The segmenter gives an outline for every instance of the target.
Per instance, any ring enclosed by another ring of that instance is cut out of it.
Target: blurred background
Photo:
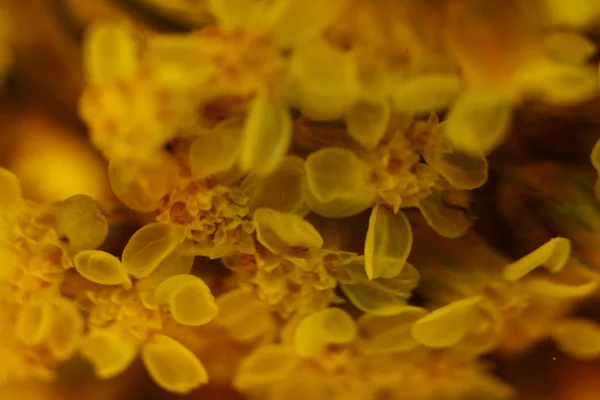
[[[0,165],[14,171],[21,180],[27,197],[40,201],[56,201],[78,193],[86,194],[107,205],[117,204],[108,184],[105,162],[87,141],[85,125],[77,117],[78,98],[83,85],[79,49],[85,26],[95,18],[130,19],[139,26],[168,31],[187,31],[206,22],[202,0],[3,0],[0,34],[8,38],[8,64],[0,94]],[[589,152],[600,131],[600,99],[579,106],[567,108],[552,108],[535,105],[525,105],[519,110],[510,140],[491,157],[491,162],[500,165],[557,159],[574,165],[589,166]],[[522,400],[600,400],[600,362],[582,363],[570,360],[548,343],[543,343],[527,354],[514,359],[493,359],[498,363],[497,374],[518,388]],[[138,364],[119,377],[106,381],[95,381],[88,366],[76,360],[67,365],[60,381],[51,385],[13,385],[0,388],[0,399],[41,400],[66,400],[75,399],[98,400],[151,400],[179,398],[157,388]],[[495,187],[493,174],[489,183],[476,193],[480,219],[479,230],[497,246],[507,246],[506,232],[500,229],[494,209]],[[186,397],[201,399],[236,399],[236,395],[221,385],[212,384]],[[600,301],[583,306],[577,314],[600,319]],[[235,357],[235,349],[226,349],[226,343],[220,351],[224,364],[228,357]],[[588,32],[591,38],[599,37],[596,32]],[[572,140],[575,132],[580,140]]]

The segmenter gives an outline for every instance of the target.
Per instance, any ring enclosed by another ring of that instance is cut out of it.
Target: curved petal
[[[144,364],[150,375],[159,386],[168,391],[180,394],[186,394],[203,384],[208,382],[208,376],[206,370],[202,364],[191,351],[175,340],[167,336],[161,334],[157,334],[148,342],[142,346],[141,353],[141,357]]]
[[[445,204],[443,197],[443,191],[435,189],[427,198],[420,201],[417,206],[421,212],[427,223],[430,226],[441,236],[448,238],[456,238],[466,233],[471,226],[472,222],[462,209],[452,208]]]
[[[330,344],[344,344],[352,342],[357,336],[357,327],[352,317],[344,311],[338,308],[328,308],[309,315],[301,320],[297,326],[294,335],[294,346],[298,354],[302,356],[312,356],[317,354]]]
[[[450,110],[446,122],[445,134],[454,148],[467,154],[476,155],[483,153],[487,154],[497,147],[505,138],[511,125],[513,104],[511,100],[496,92],[474,89],[470,89],[462,94]]]
[[[28,345],[35,345],[39,344],[47,338],[51,330],[54,320],[54,309],[51,304],[45,302],[41,304],[24,304],[19,309],[16,322],[16,327],[17,337],[24,343]]]
[[[182,325],[195,326],[205,324],[211,320],[216,316],[218,310],[213,296],[209,287],[205,284],[203,280],[195,276],[187,274],[182,274],[169,277],[158,286],[156,290],[156,298],[159,304],[168,304],[174,320]]]
[[[284,103],[261,95],[252,102],[244,124],[239,162],[241,169],[245,171],[251,171],[258,174],[267,174],[274,170],[283,159],[290,145],[292,136],[292,120]]]
[[[358,192],[349,198],[340,198],[329,201],[321,201],[312,193],[307,182],[303,182],[302,188],[303,198],[308,208],[319,215],[329,218],[344,218],[356,215],[366,210],[372,205],[376,195],[376,188],[372,185],[368,185]]]
[[[554,341],[561,350],[573,358],[584,361],[596,359],[600,356],[600,326],[593,321],[581,318],[570,318],[555,323],[552,329],[551,336]]]
[[[115,328],[92,329],[83,340],[81,347],[81,353],[93,366],[97,376],[103,379],[107,379],[115,376],[126,370],[137,355],[138,351],[138,344],[129,337],[125,335]]]
[[[319,248],[323,246],[323,239],[316,229],[307,221],[300,216],[295,214],[283,213],[266,208],[262,208],[255,211],[253,218],[255,225],[257,238],[260,243],[272,252],[276,254],[285,254],[294,248]]]
[[[238,389],[245,390],[265,386],[283,379],[296,371],[300,362],[300,359],[294,350],[288,346],[272,344],[260,347],[247,356],[240,364],[236,373],[233,383],[234,387]]]
[[[84,321],[82,316],[74,302],[65,299],[61,299],[56,306],[53,320],[53,324],[48,339],[48,345],[50,350],[55,357],[60,360],[66,359],[72,355],[80,343],[82,336],[84,325]]]
[[[122,259],[123,264],[127,272],[138,279],[148,276],[183,240],[183,234],[181,230],[172,225],[164,223],[151,223],[143,227],[134,233],[123,250]]]
[[[558,237],[550,240],[532,252],[504,268],[503,275],[504,279],[510,281],[514,281],[519,279],[540,266],[544,266],[554,273],[560,271],[565,265],[569,259],[571,250],[571,244],[569,240],[565,238]]]
[[[585,62],[596,53],[596,47],[593,41],[579,33],[561,31],[563,32],[553,32],[547,35],[544,39],[544,46],[547,54],[552,58],[557,61],[566,63],[577,64]]]
[[[365,263],[365,270],[369,279],[380,278],[384,278],[388,279],[397,276],[402,270],[406,262],[412,246],[413,239],[411,226],[408,220],[402,211],[398,211],[395,215],[384,207],[377,205],[373,209],[369,220],[369,224],[364,247]]]
[[[379,143],[385,134],[390,120],[390,106],[385,99],[377,102],[368,100],[360,100],[349,109],[344,118],[344,121],[349,134],[353,139],[367,149],[374,149]]]
[[[208,176],[227,171],[234,166],[240,153],[241,148],[242,128],[237,121],[225,121],[214,129],[197,137],[191,145],[189,153],[189,162],[191,171],[193,176],[200,179]]]
[[[216,323],[226,328],[233,339],[242,342],[252,341],[268,333],[273,326],[274,322],[266,305],[251,293],[241,289],[237,289],[226,293],[216,300],[219,312],[215,320]]]
[[[476,321],[476,311],[475,306],[481,301],[481,297],[473,297],[454,302],[433,311],[424,317],[415,322],[412,328],[412,333],[414,337],[419,343],[432,348],[441,348],[450,347],[461,341],[469,332],[473,327]]]
[[[539,277],[529,279],[525,284],[529,289],[536,293],[549,297],[569,299],[574,298],[581,298],[589,296],[598,290],[597,289],[600,285],[600,281],[594,280],[579,284],[568,284],[555,281],[549,278]]]
[[[301,209],[303,205],[302,190],[302,185],[305,178],[304,161],[297,157],[286,157],[278,167],[274,171],[259,182],[253,192],[249,203],[252,210],[259,208],[270,208],[278,211],[294,213]]]
[[[458,96],[462,88],[462,84],[457,74],[443,73],[436,73],[412,77],[401,83],[393,90],[391,95],[393,102],[394,108],[401,111],[418,112],[424,112],[440,110],[448,107]]]
[[[104,285],[117,285],[122,284],[127,288],[131,287],[131,281],[119,259],[108,253],[97,250],[87,250],[77,254],[74,259],[74,264],[75,268],[80,275],[92,282]]]
[[[85,195],[79,194],[70,197],[64,201],[55,205],[54,209],[54,213],[56,217],[56,232],[67,239],[69,250],[78,251],[96,248],[103,243],[108,233],[108,224],[107,220],[94,200],[90,197]]]

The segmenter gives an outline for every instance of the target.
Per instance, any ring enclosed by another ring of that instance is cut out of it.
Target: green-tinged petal
[[[344,311],[338,308],[328,308],[309,315],[301,320],[297,326],[294,335],[294,346],[298,354],[302,356],[312,356],[321,352],[327,345],[334,344],[344,344],[352,342],[357,337],[357,327],[352,317]]]
[[[291,95],[298,103],[300,109],[304,115],[313,120],[331,120],[341,118],[345,113],[357,100],[359,91],[359,80],[354,58],[351,53],[337,48],[324,40],[317,40],[308,45],[300,47],[295,50],[291,60],[290,71],[292,78],[290,86]]]
[[[412,328],[412,333],[414,337],[419,343],[432,348],[441,348],[450,347],[461,341],[469,332],[473,327],[476,321],[476,305],[481,301],[481,297],[472,297],[451,303],[432,312],[415,322]]]
[[[234,387],[238,389],[244,390],[263,387],[272,383],[280,381],[297,370],[300,360],[293,348],[283,345],[279,345],[273,344],[260,347],[250,354],[240,363],[233,382]]]
[[[238,121],[226,121],[207,133],[200,135],[195,139],[190,148],[189,159],[190,168],[193,176],[197,178],[204,178],[211,175],[227,171],[235,165],[241,149],[242,126]]]
[[[357,320],[357,324],[361,338],[361,349],[366,352],[380,354],[409,351],[420,345],[411,334],[411,327],[414,322],[427,314],[427,310],[420,307],[405,305],[395,316],[380,316],[369,314],[364,314]]]
[[[250,17],[255,17],[257,10],[257,2],[253,0],[207,0],[207,4],[211,12],[217,19],[220,26],[227,28],[234,28],[242,26],[246,24]]]
[[[386,132],[390,118],[390,104],[384,99],[377,102],[370,100],[360,100],[349,109],[345,116],[344,121],[349,134],[353,139],[367,149],[374,149],[379,143]]]
[[[283,159],[290,145],[292,134],[292,120],[284,103],[261,95],[252,102],[244,124],[239,162],[241,169],[245,171],[251,171],[258,174],[267,174],[274,170]]]
[[[23,205],[24,203],[20,181],[12,172],[4,168],[0,168],[0,213],[7,215],[15,211]]]
[[[369,224],[364,248],[365,262],[365,270],[369,279],[380,278],[384,278],[388,279],[397,276],[402,270],[405,265],[412,246],[413,239],[411,226],[408,220],[402,211],[398,211],[396,215],[381,205],[376,205],[373,209],[369,220]]]
[[[395,315],[404,311],[406,306],[407,300],[411,295],[411,291],[416,287],[419,279],[419,275],[417,270],[412,265],[407,263],[399,275],[390,279],[385,279],[381,278],[377,279],[369,280],[364,271],[364,263],[357,262],[355,266],[348,266],[353,277],[353,283],[341,284],[341,288],[352,304],[362,311],[375,315],[386,316]]]
[[[417,206],[421,212],[427,223],[430,226],[441,236],[449,238],[456,238],[466,233],[472,225],[472,221],[466,214],[464,210],[450,207],[443,200],[444,195],[442,191],[433,189],[435,190],[426,198],[420,201]]]
[[[50,350],[55,357],[60,360],[68,358],[73,354],[80,342],[83,333],[84,321],[82,316],[74,302],[62,298],[57,304],[54,313],[53,323],[48,338],[48,345]]]
[[[126,25],[118,23],[96,23],[91,26],[87,32],[83,48],[83,62],[84,68],[88,81],[95,85],[100,85],[108,83],[118,79],[126,79],[134,75],[137,68],[138,51],[137,44],[132,32]]]
[[[164,223],[152,223],[143,227],[134,233],[125,247],[122,256],[122,261],[125,268],[128,273],[139,279],[147,276],[183,241],[183,232],[175,226]]]
[[[593,321],[581,318],[569,318],[555,323],[552,329],[551,336],[554,341],[561,350],[573,358],[584,361],[596,359],[600,356],[600,326]]]
[[[405,81],[400,83],[398,87],[394,88],[391,95],[393,102],[394,108],[401,111],[418,112],[423,112],[439,110],[446,108],[457,98],[462,88],[462,84],[458,75],[447,73],[437,73],[412,77]]]
[[[102,213],[96,203],[91,197],[81,194],[69,197],[68,199],[55,205],[54,209],[54,213],[56,217],[56,225],[55,229],[58,234],[68,240],[68,248],[74,251],[78,251],[97,248],[103,243],[108,233],[108,223],[106,218]]]
[[[174,320],[182,325],[195,326],[205,324],[214,318],[218,310],[213,296],[209,288],[202,279],[192,275],[185,274],[172,276],[168,278],[159,285],[156,290],[156,298],[159,304],[168,304]]]
[[[130,337],[125,335],[117,329],[114,328],[92,329],[83,340],[81,347],[81,353],[93,366],[97,376],[103,379],[107,379],[115,376],[126,370],[138,354],[138,344]]]
[[[575,64],[586,62],[590,58],[596,53],[596,47],[593,41],[579,33],[562,31],[564,32],[554,32],[547,35],[544,39],[544,44],[547,54],[556,61]]]
[[[457,100],[449,112],[446,122],[445,133],[453,148],[462,152],[473,155],[487,154],[496,148],[505,138],[511,126],[513,105],[511,100],[496,92],[477,89],[471,89],[464,92]]]
[[[118,285],[122,284],[126,287],[131,287],[131,281],[123,265],[119,259],[108,253],[97,250],[87,250],[79,253],[75,256],[74,261],[75,268],[80,275],[92,282],[104,285]]]
[[[47,338],[51,331],[54,320],[54,308],[48,301],[41,304],[25,304],[20,307],[17,317],[16,326],[17,337],[24,343],[28,345],[34,345],[39,344]]]
[[[323,239],[316,229],[307,221],[297,214],[284,213],[265,208],[260,208],[254,214],[253,219],[255,224],[257,239],[261,244],[274,253],[279,254],[285,254],[294,248],[320,248],[323,244]]]
[[[558,237],[550,240],[532,252],[504,268],[503,275],[504,279],[512,282],[521,278],[538,267],[543,265],[552,272],[558,272],[563,268],[569,259],[571,250],[571,244],[569,240],[565,238]]]
[[[461,190],[470,190],[481,186],[488,180],[488,164],[485,156],[481,153],[464,153],[458,150],[442,151],[434,151],[428,152],[424,155],[427,162],[431,166],[455,188]],[[445,123],[441,123],[438,128],[442,133],[445,128]]]
[[[279,166],[270,174],[258,182],[257,181],[250,200],[250,208],[253,210],[264,207],[273,209],[278,211],[294,213],[301,209],[303,205],[302,189],[302,185],[305,178],[304,161],[297,157],[290,156],[285,158]]]
[[[150,375],[157,384],[162,388],[168,391],[180,394],[186,394],[203,384],[208,382],[208,375],[203,365],[190,350],[177,341],[167,336],[161,334],[157,334],[148,342],[143,345],[141,349],[141,357],[144,364]]]
[[[311,154],[306,160],[305,164],[308,187],[313,195],[320,201],[325,203],[338,199],[349,199],[357,196],[367,185],[368,168],[366,164],[355,155],[351,150],[335,147],[331,147],[323,149]]]

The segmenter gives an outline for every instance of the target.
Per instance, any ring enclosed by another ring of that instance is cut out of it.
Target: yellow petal
[[[328,308],[314,313],[302,319],[297,326],[294,335],[294,344],[296,352],[302,356],[312,356],[317,354],[323,350],[327,345],[334,344],[344,344],[352,342],[357,337],[357,327],[351,316],[344,311],[338,308]]]
[[[84,324],[83,318],[74,302],[62,298],[57,304],[55,309],[52,327],[48,339],[48,345],[50,350],[55,357],[60,360],[66,359],[73,354],[80,342],[82,336]]]
[[[585,27],[600,16],[600,3],[596,0],[546,0],[546,10],[550,22],[556,25],[565,25],[578,28]]]
[[[385,279],[381,278],[377,279],[369,280],[364,271],[364,264],[357,261],[355,265],[348,265],[347,268],[352,270],[353,282],[341,285],[342,290],[355,307],[363,311],[374,315],[387,316],[393,315],[404,312],[407,300],[411,295],[411,291],[416,287],[419,279],[418,271],[411,265],[407,263],[399,275],[390,279]]]
[[[367,165],[354,154],[351,150],[335,147],[329,147],[310,154],[305,163],[308,187],[313,195],[319,200],[323,202],[328,202],[337,199],[346,199],[356,197],[367,183],[367,178],[368,170]]]
[[[394,108],[401,111],[416,112],[424,112],[440,110],[448,107],[458,96],[462,88],[462,84],[458,75],[447,73],[436,73],[412,77],[404,82],[392,90],[392,97]]]
[[[150,275],[137,281],[136,288],[139,291],[151,290],[153,292],[159,284],[168,278],[175,275],[188,274],[191,272],[194,262],[195,256],[193,255],[183,254],[179,252],[174,252],[168,256],[154,269]]]
[[[220,296],[216,301],[219,311],[215,321],[219,325],[225,327],[232,338],[240,342],[252,341],[268,333],[273,326],[273,321],[270,313],[265,303],[261,301],[251,293],[241,289],[237,289],[226,293]]]
[[[458,343],[465,337],[475,324],[476,311],[475,306],[481,301],[481,297],[472,297],[451,303],[432,312],[415,322],[412,328],[412,334],[417,341],[426,346],[433,348],[441,348],[450,347]]]
[[[186,274],[169,277],[156,288],[156,298],[159,303],[164,304],[168,304],[172,315],[175,321],[183,325],[194,326],[205,324],[214,318],[218,310],[213,296],[209,288],[202,279],[192,275]]]
[[[0,186],[1,190],[0,199],[0,213],[8,215],[19,209],[24,203],[20,181],[12,172],[4,168],[0,168]]]
[[[533,278],[526,281],[525,284],[528,288],[536,293],[544,295],[544,296],[569,299],[570,298],[580,298],[589,296],[597,290],[600,285],[599,280],[594,280],[579,284],[569,284],[558,282],[549,278],[541,277]]]
[[[25,304],[20,307],[17,317],[16,326],[17,337],[24,343],[28,345],[34,345],[39,344],[46,339],[50,332],[54,321],[54,307],[47,302],[40,304]]]
[[[172,225],[164,223],[152,223],[143,227],[134,233],[123,250],[122,259],[123,264],[127,272],[137,278],[142,278],[149,275],[183,240],[183,234],[181,230]]]
[[[471,225],[471,221],[462,209],[458,209],[452,208],[445,204],[443,197],[443,192],[435,189],[427,198],[420,201],[417,205],[428,225],[432,227],[439,235],[449,238],[456,238],[466,233]]]
[[[349,198],[339,198],[328,201],[323,201],[317,198],[311,191],[307,182],[304,182],[302,186],[303,199],[310,210],[322,216],[329,218],[343,218],[352,216],[360,213],[368,208],[372,205],[376,195],[376,189],[374,185],[367,185],[361,190]]]
[[[581,34],[573,32],[554,32],[547,35],[544,39],[544,43],[546,51],[550,57],[557,61],[561,62],[577,64],[585,62],[596,53],[596,46],[592,41]]]
[[[406,262],[412,246],[413,239],[411,226],[408,220],[402,211],[398,211],[395,215],[384,207],[377,205],[373,209],[369,220],[369,224],[364,248],[365,260],[365,270],[369,279],[380,278],[384,278],[388,279],[397,276],[402,270]]]
[[[285,158],[279,166],[274,171],[259,182],[258,182],[250,200],[250,207],[253,211],[258,208],[270,208],[279,211],[293,213],[299,210],[303,206],[302,189],[302,184],[305,178],[304,165],[304,161],[297,157],[289,157]]]
[[[113,328],[92,329],[84,339],[81,346],[81,353],[93,366],[97,376],[103,379],[107,379],[115,376],[126,370],[137,355],[138,351],[138,344],[130,337],[125,335],[117,329]]]
[[[344,113],[357,101],[359,90],[359,82],[355,62],[351,53],[342,51],[323,40],[319,40],[295,50],[290,63],[290,73],[292,77],[291,85],[292,97],[296,98],[302,113],[312,120],[331,120],[343,117]]]
[[[132,77],[136,71],[137,67],[137,52],[138,50],[136,41],[131,31],[126,25],[117,23],[96,23],[91,26],[88,31],[84,42],[83,53],[83,63],[88,81],[95,85],[100,85],[108,83],[118,79],[126,79]]]
[[[344,119],[347,130],[351,137],[365,148],[370,149],[374,149],[381,140],[386,132],[390,118],[390,107],[386,100],[378,102],[362,100],[352,106],[346,114]]]
[[[323,239],[316,229],[307,221],[295,214],[283,213],[273,210],[265,208],[260,208],[254,214],[253,219],[255,224],[257,239],[261,244],[274,253],[279,254],[285,254],[294,248],[320,248],[323,244]]]
[[[283,0],[281,2],[285,8],[276,21],[271,30],[271,34],[276,43],[281,47],[287,48],[299,44],[317,36],[329,25],[332,24],[339,13],[343,0],[330,0],[325,2],[318,0],[305,0],[301,2],[293,0]]]
[[[461,95],[450,110],[447,119],[445,133],[453,148],[471,155],[487,154],[498,146],[505,139],[511,124],[513,106],[511,100],[496,92],[477,89],[470,89]]]
[[[257,11],[257,2],[253,0],[207,0],[207,4],[212,14],[217,18],[219,25],[226,28],[230,28],[244,26],[250,17],[254,17]]]
[[[600,356],[600,326],[593,321],[581,318],[570,318],[555,323],[552,329],[551,335],[553,340],[561,350],[573,358],[584,361],[596,359]]]
[[[406,305],[393,316],[380,316],[369,314],[362,315],[357,321],[357,325],[362,338],[361,345],[361,349],[371,354],[376,353],[376,354],[400,352],[405,352],[420,345],[413,337],[411,331],[411,327],[414,322],[427,314],[427,310],[423,308]]]
[[[78,251],[97,248],[104,242],[108,232],[108,222],[96,203],[91,197],[82,194],[72,196],[62,202],[55,205],[54,210],[56,218],[56,232],[61,236],[67,239],[69,248],[74,251]]]
[[[117,285],[122,284],[127,288],[131,287],[131,281],[125,270],[123,265],[118,258],[108,253],[97,250],[87,250],[77,254],[74,259],[74,265],[79,274],[92,282],[104,285]]]
[[[298,356],[293,349],[287,346],[274,344],[257,348],[240,363],[233,382],[234,387],[238,389],[245,390],[255,388],[260,388],[283,379],[295,372],[298,367],[300,360]]]
[[[252,102],[244,125],[239,162],[240,167],[245,171],[250,171],[260,174],[267,174],[274,170],[283,159],[290,145],[292,134],[292,120],[284,103],[261,95]]]
[[[510,281],[514,281],[521,278],[538,267],[543,265],[552,272],[558,272],[563,268],[569,259],[571,248],[571,244],[569,240],[565,238],[558,237],[550,240],[532,252],[504,268],[503,275],[504,279]]]
[[[203,178],[217,173],[224,172],[233,167],[239,155],[241,147],[241,127],[237,121],[226,121],[207,133],[198,136],[192,144],[190,148],[189,159],[190,168],[193,176],[199,178]]]
[[[191,351],[175,340],[162,334],[158,334],[153,337],[151,341],[143,345],[141,351],[141,357],[144,364],[150,375],[157,384],[162,388],[168,391],[180,394],[186,394],[203,384],[208,382],[208,376],[206,370],[202,364]]]

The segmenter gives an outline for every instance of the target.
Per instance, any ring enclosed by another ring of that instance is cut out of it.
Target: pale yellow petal
[[[130,338],[115,328],[92,329],[84,339],[81,346],[81,353],[93,366],[97,376],[103,379],[107,379],[115,376],[126,370],[138,354],[138,344]]]
[[[551,297],[568,299],[573,298],[581,298],[589,296],[598,290],[597,289],[600,285],[600,281],[596,280],[592,280],[588,282],[577,284],[569,284],[556,281],[546,277],[535,277],[527,280],[524,284],[531,290],[536,293]]]
[[[261,244],[274,253],[279,254],[285,254],[295,248],[320,248],[323,244],[323,239],[316,229],[307,221],[297,214],[284,213],[265,208],[260,208],[254,214],[253,219],[255,224],[257,239]]]
[[[17,317],[16,328],[17,337],[24,343],[28,345],[34,345],[39,344],[47,338],[51,331],[54,320],[54,307],[47,302],[39,304],[25,304],[20,307]]]
[[[596,46],[590,39],[579,33],[573,32],[561,31],[548,34],[544,39],[544,43],[545,49],[548,55],[555,60],[561,62],[577,64],[585,62],[596,53]]]
[[[290,145],[292,134],[292,121],[285,104],[275,99],[260,95],[252,102],[244,124],[239,162],[240,167],[245,171],[251,171],[258,174],[267,174],[274,170],[283,159]]]
[[[410,223],[402,211],[399,211],[395,214],[381,205],[376,205],[373,209],[370,217],[364,249],[365,261],[365,270],[369,279],[380,278],[384,278],[388,279],[397,276],[402,270],[405,265],[412,246],[413,237]]]
[[[10,214],[19,209],[24,203],[20,182],[16,175],[15,175],[10,171],[4,168],[0,168],[0,214]]]
[[[294,346],[298,354],[302,356],[312,356],[317,354],[323,350],[327,345],[334,344],[344,344],[352,342],[356,337],[358,332],[355,322],[351,316],[346,312],[338,308],[327,308],[304,317],[297,325],[294,335]]]
[[[103,23],[94,23],[88,30],[84,41],[83,52],[83,62],[84,68],[88,81],[95,85],[100,85],[112,82],[118,79],[126,79],[132,77],[137,70],[138,58],[138,46],[132,32],[127,25],[120,23]]]
[[[406,305],[393,316],[380,316],[369,314],[364,314],[357,320],[357,324],[361,337],[361,349],[369,353],[381,354],[399,352],[404,352],[413,349],[419,345],[412,335],[411,328],[414,322],[427,314],[427,310],[420,307]]]
[[[378,102],[366,100],[360,100],[349,109],[345,116],[344,121],[349,134],[353,139],[367,149],[374,149],[381,140],[386,132],[390,118],[390,104],[384,99]]]
[[[97,250],[86,250],[77,254],[74,259],[74,264],[75,268],[80,275],[92,282],[104,285],[123,285],[128,288],[131,287],[131,281],[123,265],[119,259],[108,253]]]
[[[153,292],[159,284],[171,276],[190,273],[194,263],[195,256],[186,254],[177,251],[172,253],[168,256],[153,270],[151,274],[146,277],[141,279],[136,282],[136,289],[139,291],[146,291],[150,290]]]
[[[584,361],[594,360],[600,357],[600,326],[595,322],[587,319],[579,318],[570,318],[555,323],[552,329],[551,335],[553,340],[561,350],[573,358]]]
[[[270,174],[263,179],[256,183],[256,187],[253,191],[249,204],[251,209],[266,208],[270,208],[278,211],[294,213],[301,209],[303,205],[302,185],[305,178],[304,161],[297,157],[290,156],[285,158],[279,166]]]
[[[571,244],[569,240],[565,238],[558,237],[550,240],[532,252],[504,268],[503,275],[504,279],[510,281],[514,281],[521,278],[538,267],[543,265],[552,272],[558,272],[563,268],[569,259],[571,250]]]
[[[565,25],[577,28],[581,28],[586,26],[596,20],[600,15],[600,2],[597,0],[545,0],[546,12],[550,23],[560,26],[565,26]]]
[[[445,133],[453,148],[468,154],[477,155],[482,153],[487,154],[493,150],[504,141],[511,125],[513,105],[511,100],[499,93],[480,89],[471,89],[464,92],[457,100],[450,110],[447,117]]]
[[[180,394],[186,394],[203,384],[208,382],[208,376],[206,370],[202,364],[191,351],[175,340],[167,336],[161,334],[157,334],[148,342],[143,345],[141,351],[141,357],[144,364],[150,375],[157,384],[162,388],[168,391]]]
[[[188,274],[170,276],[158,286],[156,290],[156,298],[159,304],[168,304],[174,320],[182,325],[195,326],[205,324],[214,318],[218,310],[214,298],[209,288],[203,280],[195,276]]]
[[[476,321],[476,310],[475,306],[481,301],[481,297],[472,297],[451,303],[432,312],[415,322],[412,328],[412,333],[414,337],[419,343],[432,348],[441,348],[450,347],[458,343],[467,335],[474,325]]]
[[[207,0],[207,4],[211,12],[217,19],[220,26],[227,28],[234,28],[243,26],[246,24],[250,17],[254,17],[257,11],[257,2],[254,0]]]
[[[263,387],[286,378],[286,377],[295,372],[298,367],[300,360],[294,349],[284,345],[277,345],[273,344],[258,348],[241,361],[237,371],[233,382],[233,386],[238,389],[244,390]]]
[[[68,247],[74,251],[78,251],[97,248],[103,243],[108,233],[108,224],[107,219],[103,214],[96,203],[91,197],[81,194],[70,197],[66,200],[55,205],[54,209],[54,213],[56,217],[56,225],[55,229],[58,234],[68,240]]]
[[[434,73],[412,77],[401,83],[397,87],[393,89],[391,95],[393,102],[394,108],[401,111],[416,112],[424,112],[440,110],[447,108],[458,96],[462,88],[462,84],[458,75],[449,73]]]
[[[376,189],[374,185],[369,184],[363,187],[362,191],[356,192],[351,198],[340,198],[327,201],[319,200],[311,191],[307,182],[303,183],[302,188],[303,198],[308,208],[319,215],[329,218],[343,218],[352,216],[358,214],[367,209],[372,205],[376,195]]]
[[[183,240],[183,232],[178,228],[172,225],[164,223],[152,223],[143,227],[134,233],[125,247],[122,256],[122,262],[127,272],[137,278],[142,278],[149,275]]]
[[[215,319],[216,323],[226,328],[233,339],[242,342],[252,341],[268,333],[274,324],[266,304],[260,300],[250,292],[245,291],[241,289],[237,289],[226,293],[218,297],[216,301],[219,311]]]
[[[417,205],[428,225],[432,227],[439,235],[449,238],[456,238],[466,233],[471,226],[472,222],[463,209],[450,208],[444,201],[443,196],[443,191],[435,190],[426,198],[420,201]]]
[[[55,357],[60,360],[68,358],[73,354],[80,342],[83,333],[84,321],[82,316],[74,302],[62,298],[57,304],[55,309],[52,327],[48,339],[48,345],[50,350]]]
[[[200,135],[195,139],[190,148],[189,159],[190,168],[193,176],[199,178],[203,178],[217,173],[224,172],[233,167],[239,155],[241,148],[241,136],[242,138],[241,125],[238,121],[226,121],[207,133]]]

